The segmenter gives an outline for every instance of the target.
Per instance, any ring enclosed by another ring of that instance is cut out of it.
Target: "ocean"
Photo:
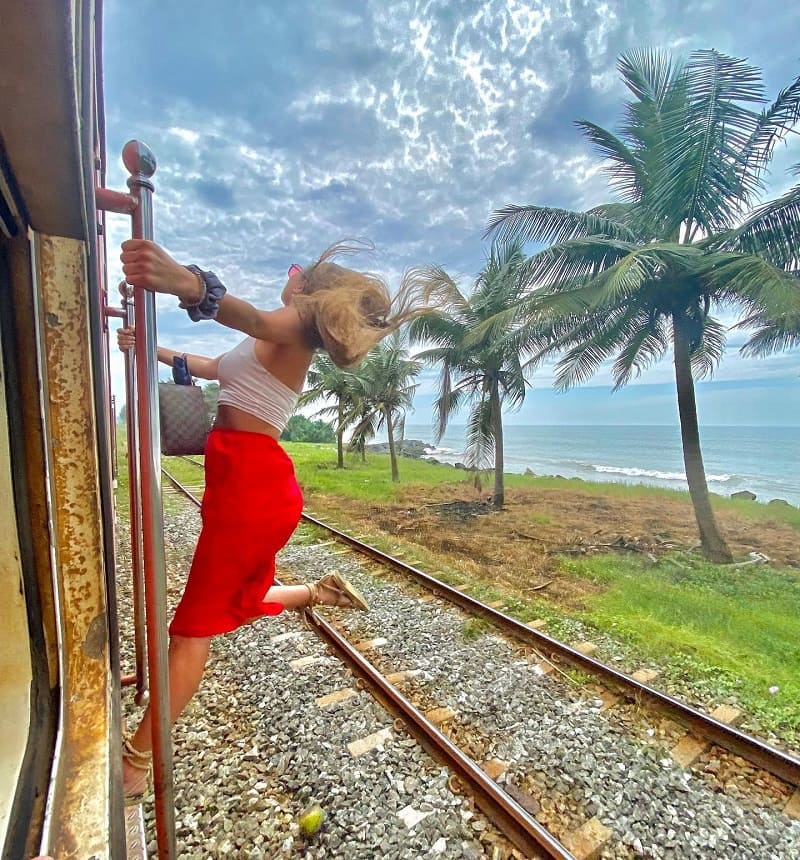
[[[558,475],[594,481],[611,481],[658,486],[673,489],[687,489],[683,464],[679,429],[676,425],[619,426],[615,425],[579,426],[508,425],[504,427],[505,472],[522,474],[528,469],[538,475]],[[743,489],[755,493],[759,502],[780,498],[798,507],[800,502],[800,427],[707,426],[700,429],[702,452],[710,491],[727,496]],[[465,426],[452,425],[437,446],[433,445],[433,431],[429,425],[406,424],[404,438],[431,442],[430,455],[443,462],[464,462]]]

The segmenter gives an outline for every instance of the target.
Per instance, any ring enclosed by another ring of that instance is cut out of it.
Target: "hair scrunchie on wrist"
[[[212,271],[204,271],[195,265],[186,265],[186,269],[194,273],[202,283],[204,290],[204,294],[198,302],[188,304],[181,301],[178,306],[186,310],[191,320],[195,321],[216,319],[219,308],[219,302],[227,292],[226,288]]]

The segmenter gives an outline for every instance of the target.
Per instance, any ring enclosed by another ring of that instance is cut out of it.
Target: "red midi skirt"
[[[205,451],[205,471],[206,485],[201,511],[202,527],[185,590],[169,628],[169,633],[187,637],[205,637],[229,632],[258,616],[279,614],[285,608],[279,603],[264,603],[264,595],[274,581],[276,554],[287,542],[299,522],[303,504],[302,494],[295,477],[293,464],[276,440],[263,434],[216,428],[209,435]]]

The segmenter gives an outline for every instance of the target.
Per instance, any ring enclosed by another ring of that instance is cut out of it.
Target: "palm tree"
[[[760,207],[737,229],[719,239],[718,247],[748,254],[756,254],[767,259],[783,270],[798,276],[798,248],[800,244],[800,182],[779,198]],[[783,349],[800,346],[800,314],[786,311],[774,313],[764,309],[759,309],[740,322],[737,328],[756,327],[756,331],[742,350],[746,355],[761,356]],[[731,261],[732,266],[740,266],[746,276],[747,257],[734,257]],[[791,169],[795,175],[800,175],[800,162]]]
[[[444,270],[435,267],[429,271],[430,287],[447,301],[447,312],[436,312],[421,317],[411,323],[412,339],[435,344],[416,356],[427,363],[440,364],[439,395],[435,405],[437,442],[444,435],[450,417],[466,402],[471,404],[467,427],[466,452],[467,465],[474,469],[485,468],[493,458],[494,474],[493,505],[500,510],[504,504],[504,458],[502,408],[507,404],[517,408],[523,403],[526,391],[526,380],[520,357],[531,347],[530,334],[519,328],[517,314],[526,289],[525,258],[519,243],[497,243],[492,246],[484,268],[477,278],[470,296],[465,296]]]
[[[785,342],[773,336],[800,316],[800,293],[797,270],[800,235],[797,191],[748,215],[764,190],[763,178],[776,144],[787,136],[800,117],[800,77],[780,93],[774,102],[761,111],[752,107],[765,102],[759,69],[711,50],[693,53],[686,64],[675,64],[667,53],[646,49],[621,57],[618,67],[633,98],[626,104],[623,123],[618,136],[584,119],[576,124],[604,157],[611,184],[622,200],[583,212],[543,206],[510,206],[493,214],[487,233],[552,245],[529,259],[528,282],[537,285],[528,308],[537,324],[550,319],[552,340],[548,352],[565,353],[557,366],[557,386],[565,389],[590,377],[608,359],[617,354],[613,369],[616,389],[663,356],[672,344],[685,469],[704,554],[712,561],[729,562],[732,558],[711,508],[701,453],[694,381],[712,373],[724,351],[726,328],[711,312],[735,306],[749,324],[772,330],[774,348]],[[744,348],[751,351],[759,343],[757,335]]]
[[[307,376],[307,387],[298,400],[298,407],[314,404],[319,401],[334,398],[335,403],[320,410],[316,415],[335,415],[336,420],[335,429],[337,441],[337,468],[344,469],[343,444],[343,435],[348,423],[345,416],[352,406],[354,394],[354,377],[352,373],[338,368],[326,353],[316,355]]]
[[[423,367],[420,361],[409,358],[405,335],[402,331],[397,330],[372,349],[358,369],[357,384],[360,394],[354,401],[347,419],[354,422],[353,439],[368,438],[383,426],[386,427],[390,454],[392,481],[399,481],[399,474],[395,441],[395,431],[404,419],[406,410],[411,407],[416,384],[411,384]]]
[[[348,446],[350,450],[360,452],[362,464],[366,462],[366,444],[376,435],[379,423],[382,419],[382,415],[366,397],[366,381],[360,372],[361,368],[355,374],[353,395],[346,419],[353,427]]]

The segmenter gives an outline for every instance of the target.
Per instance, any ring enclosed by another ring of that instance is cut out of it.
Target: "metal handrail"
[[[124,356],[126,391],[126,419],[128,454],[129,500],[132,558],[135,674],[133,679],[136,685],[135,702],[140,705],[146,704],[149,697],[147,667],[144,567],[143,557],[141,496],[139,482],[139,442],[136,394],[136,365],[130,350],[126,350]],[[122,282],[120,287],[127,326],[135,326],[135,314],[133,300],[133,288]]]
[[[133,315],[129,314],[131,301],[126,302],[127,320],[135,322],[137,333],[134,361],[126,360],[126,384],[128,427],[135,426],[135,433],[128,439],[134,579],[141,574],[144,584],[147,654],[151,693],[150,698],[158,855],[163,860],[175,860],[178,856],[176,847],[172,751],[170,729],[166,618],[166,574],[161,496],[160,446],[155,297],[141,287],[133,289]],[[103,188],[95,189],[98,209],[131,215],[133,239],[153,240],[152,177],[156,169],[155,156],[144,143],[132,140],[123,147],[122,160],[129,173],[127,194]],[[137,652],[137,693],[143,681],[139,671]],[[134,524],[140,515],[141,538],[134,535],[138,529]],[[130,446],[134,435],[135,439],[135,456]]]

